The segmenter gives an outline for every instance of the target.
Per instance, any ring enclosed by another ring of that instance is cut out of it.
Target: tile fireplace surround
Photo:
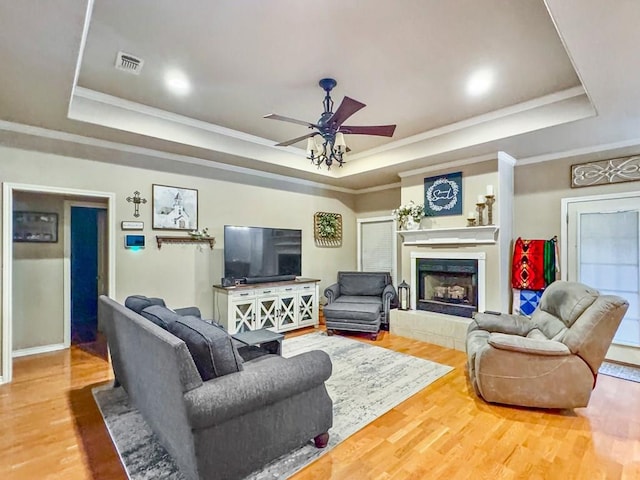
[[[439,251],[435,252],[411,252],[411,310],[406,311],[394,310],[390,311],[390,331],[395,334],[459,350],[465,351],[465,342],[467,329],[472,320],[468,318],[416,309],[417,299],[417,263],[421,259],[472,260],[476,260],[478,265],[477,276],[478,310],[484,312],[486,301],[486,276],[485,272],[486,254],[482,252],[472,252]]]

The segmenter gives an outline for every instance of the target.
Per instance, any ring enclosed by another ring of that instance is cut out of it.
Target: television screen
[[[224,278],[239,279],[257,277],[271,277],[288,275],[301,276],[301,242],[302,230],[235,226],[226,225],[224,229]]]

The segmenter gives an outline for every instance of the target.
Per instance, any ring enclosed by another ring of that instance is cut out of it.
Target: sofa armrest
[[[388,316],[390,308],[391,308],[391,304],[396,297],[397,294],[395,289],[392,284],[387,284],[382,292],[383,310],[388,320]]]
[[[475,313],[473,320],[470,324],[468,331],[483,330],[491,332],[515,335],[526,337],[530,331],[537,326],[527,317],[519,315],[503,314]]]
[[[201,312],[199,308],[194,306],[190,307],[179,308],[174,310],[178,315],[183,316],[194,316],[200,318],[201,318]]]
[[[245,370],[206,381],[202,386],[189,391],[184,395],[188,418],[192,428],[201,429],[216,425],[247,413],[261,409],[265,406],[306,391],[323,384],[331,376],[332,366],[330,358],[325,352],[316,350],[288,358],[277,356],[270,356],[259,361],[245,363]]]
[[[340,295],[340,287],[338,283],[334,283],[328,287],[324,290],[324,295],[327,299],[328,303],[329,304],[335,301]]]
[[[569,348],[563,343],[551,340],[541,340],[533,339],[516,335],[511,335],[500,333],[491,333],[489,339],[489,344],[498,349],[545,356],[564,356],[571,355]]]

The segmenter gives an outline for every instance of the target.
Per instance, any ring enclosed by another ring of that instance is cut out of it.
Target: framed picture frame
[[[455,172],[448,174],[424,178],[424,208],[425,216],[437,216],[462,215],[462,172]]]
[[[13,211],[13,242],[58,243],[58,214],[49,212]]]
[[[342,245],[342,215],[337,213],[321,212],[316,212],[314,215],[314,238],[317,246],[332,246],[334,247]]]
[[[166,230],[189,231],[198,230],[198,190],[180,187],[152,184],[152,228],[155,230]]]

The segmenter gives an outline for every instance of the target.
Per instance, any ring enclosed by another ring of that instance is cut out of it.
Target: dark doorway
[[[99,248],[98,219],[102,209],[96,208],[71,206],[71,340],[72,344],[92,342],[96,340],[98,328],[97,315],[99,268]]]

